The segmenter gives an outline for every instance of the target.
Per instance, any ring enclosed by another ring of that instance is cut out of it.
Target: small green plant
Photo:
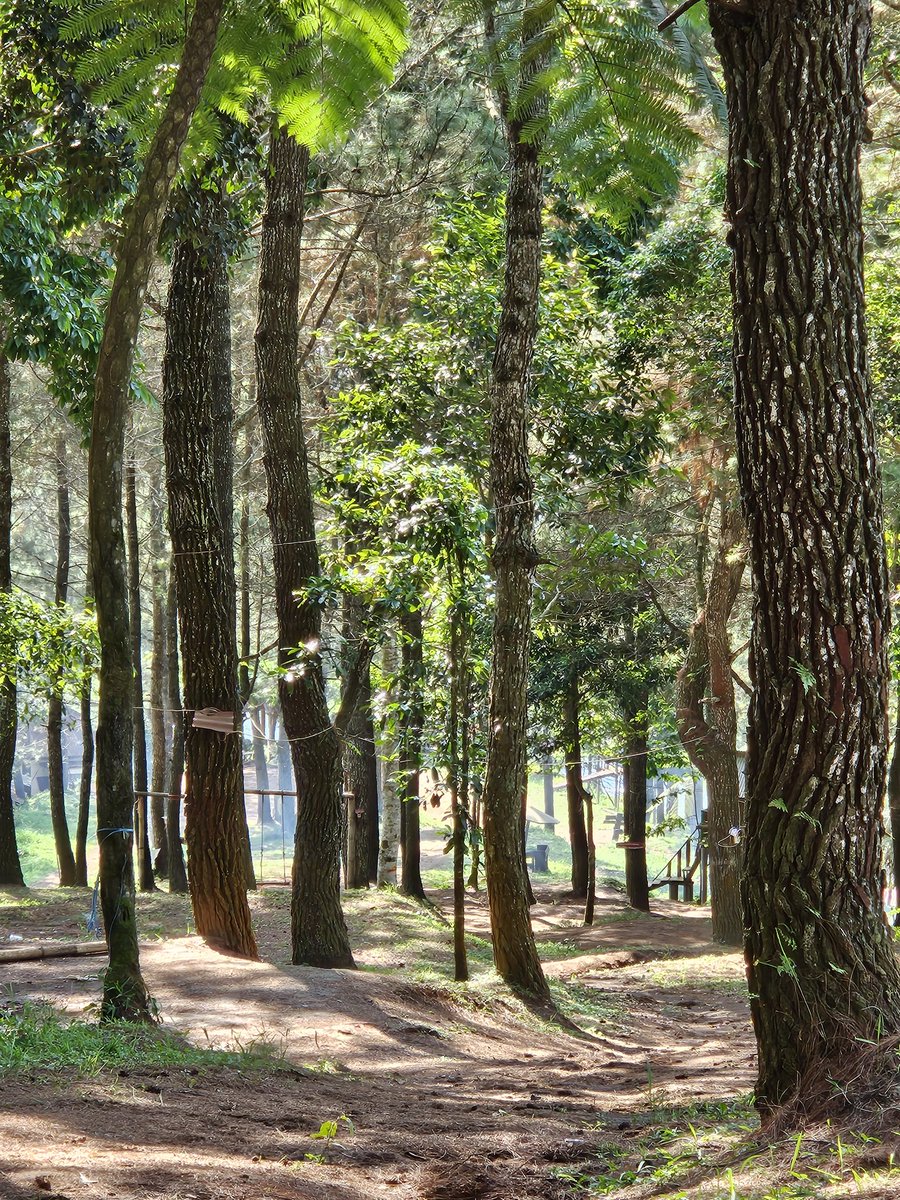
[[[311,1139],[323,1142],[323,1152],[308,1152],[304,1154],[304,1161],[319,1163],[325,1162],[327,1149],[336,1139],[342,1127],[347,1134],[352,1134],[356,1131],[352,1121],[346,1114],[342,1114],[335,1119],[327,1119],[322,1122],[318,1130],[313,1132],[309,1135]]]

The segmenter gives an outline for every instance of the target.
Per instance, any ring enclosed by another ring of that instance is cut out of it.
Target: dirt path
[[[578,976],[571,995],[607,1013],[594,1040],[578,1039],[549,1027],[494,991],[463,1005],[449,991],[412,982],[398,972],[327,972],[284,965],[282,938],[260,921],[270,962],[242,963],[217,956],[194,937],[171,938],[144,949],[144,969],[167,1023],[196,1042],[219,1047],[267,1043],[289,1064],[278,1071],[131,1072],[66,1083],[21,1079],[0,1084],[0,1196],[188,1200],[357,1200],[387,1194],[406,1200],[553,1199],[571,1194],[554,1172],[562,1162],[584,1160],[612,1132],[639,1126],[647,1107],[746,1093],[752,1081],[751,1042],[737,956],[714,953],[695,939],[702,925],[688,915],[634,919],[620,912],[616,897],[606,899],[602,924],[585,933],[566,925],[568,909],[556,894],[545,896],[535,915],[541,940],[565,939],[572,956],[547,966],[556,977]],[[73,959],[19,964],[4,969],[4,993],[10,1000],[43,999],[77,1012],[98,997],[97,962]],[[624,931],[647,959],[613,970],[599,960],[625,943]],[[51,917],[34,913],[28,930],[66,925],[64,904]],[[341,1119],[338,1137],[328,1145],[310,1138],[325,1120]],[[661,954],[705,951],[705,958],[661,960]],[[390,955],[373,937],[372,958]],[[473,906],[473,929],[485,915]]]

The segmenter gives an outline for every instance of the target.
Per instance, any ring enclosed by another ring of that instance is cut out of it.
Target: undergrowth
[[[900,1129],[881,1137],[828,1124],[774,1141],[762,1140],[751,1096],[679,1107],[655,1108],[635,1117],[637,1128],[613,1137],[602,1121],[586,1129],[587,1135],[604,1133],[591,1147],[591,1157],[554,1168],[553,1176],[572,1200],[606,1196],[637,1200],[775,1200],[848,1200],[853,1197],[881,1200],[900,1195]]]
[[[243,1068],[276,1066],[279,1061],[277,1046],[265,1038],[260,1038],[236,1051],[223,1051],[197,1047],[159,1027],[120,1022],[100,1024],[82,1020],[69,1020],[51,1008],[35,1004],[25,1004],[0,1013],[0,1076],[23,1074],[45,1078],[62,1071],[91,1077],[107,1070],[172,1068],[201,1070],[216,1067]]]

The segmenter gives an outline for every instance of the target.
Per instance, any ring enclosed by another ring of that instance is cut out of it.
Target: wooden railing
[[[670,900],[692,903],[697,889],[699,903],[707,903],[709,869],[706,819],[704,813],[699,824],[672,856],[650,884],[651,890],[668,886]]]

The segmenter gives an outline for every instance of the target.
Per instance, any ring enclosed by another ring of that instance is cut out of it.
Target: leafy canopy
[[[399,0],[265,0],[261,3],[237,0],[228,8],[200,105],[192,124],[188,159],[203,160],[217,147],[221,135],[219,115],[245,125],[262,102],[296,139],[316,151],[348,128],[379,87],[388,81],[406,46],[406,6]],[[153,133],[176,72],[186,28],[186,7],[181,0],[91,0],[76,7],[62,24],[65,36],[72,38],[92,37],[96,44],[83,56],[78,71],[78,80],[91,85],[93,99],[129,125],[137,140],[147,140]]]

